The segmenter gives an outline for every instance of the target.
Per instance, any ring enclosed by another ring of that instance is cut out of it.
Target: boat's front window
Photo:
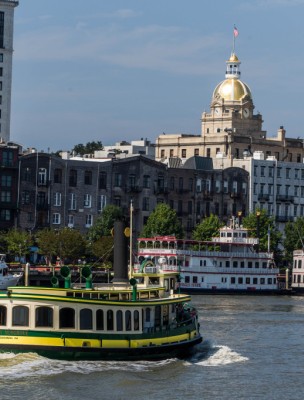
[[[103,310],[100,309],[96,311],[96,330],[104,330],[104,314]]]
[[[107,330],[112,330],[114,329],[113,312],[112,310],[108,310],[107,313]]]
[[[12,325],[15,326],[29,326],[29,308],[25,306],[17,306],[13,307],[12,321]]]
[[[38,327],[53,327],[53,310],[51,307],[41,306],[42,307],[37,307],[35,313],[35,326]]]

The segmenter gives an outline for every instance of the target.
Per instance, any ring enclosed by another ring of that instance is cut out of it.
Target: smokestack
[[[129,284],[128,271],[128,239],[124,233],[125,227],[125,223],[122,221],[115,221],[114,226],[114,275],[113,284]]]

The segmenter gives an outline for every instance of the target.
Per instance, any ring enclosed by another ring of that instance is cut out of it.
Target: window
[[[136,176],[134,174],[130,174],[128,178],[129,187],[130,189],[134,189],[134,188],[136,184]]]
[[[102,212],[107,203],[107,200],[106,195],[100,195],[98,199],[98,211],[101,212]]]
[[[243,284],[243,277],[239,277],[238,280],[238,284]]]
[[[4,306],[0,306],[0,324],[1,326],[5,326],[7,322],[7,308]]]
[[[162,149],[161,152],[161,158],[164,158],[165,156],[165,150]]]
[[[38,185],[46,185],[47,179],[47,172],[46,168],[39,168],[38,171]]]
[[[104,330],[104,314],[103,310],[100,309],[96,311],[96,330]]]
[[[115,196],[114,198],[114,202],[113,200],[115,206],[120,207],[121,205],[121,197],[119,196]]]
[[[169,153],[171,158],[172,157],[174,156],[174,150],[172,149],[171,148]]]
[[[107,183],[107,173],[103,171],[102,170],[99,174],[99,189],[106,189]]]
[[[119,173],[115,173],[114,178],[114,186],[119,187],[123,186],[122,185],[122,175]]]
[[[211,157],[211,149],[209,148],[207,148],[206,156],[209,157]]]
[[[113,318],[113,312],[112,310],[108,310],[107,313],[107,330],[112,330],[114,329]]]
[[[12,176],[10,175],[6,175],[4,173],[1,177],[1,186],[4,187],[11,187],[12,185]]]
[[[121,310],[118,310],[116,313],[116,330],[118,331],[122,331],[123,329],[123,315]]]
[[[92,171],[90,171],[86,170],[84,176],[84,184],[87,185],[92,185]]]
[[[150,198],[148,197],[144,197],[143,200],[143,211],[149,211],[149,204]]]
[[[3,60],[3,53],[0,53],[0,61],[2,64]]]
[[[93,197],[89,194],[85,194],[84,197],[84,202],[83,206],[86,208],[91,208],[92,198]]]
[[[61,193],[59,192],[55,192],[54,195],[54,206],[61,206]]]
[[[69,176],[69,186],[74,187],[78,186],[77,185],[77,170],[72,169],[71,171],[70,169]]]
[[[187,153],[186,149],[182,149],[182,158],[186,158],[186,153]]]
[[[126,331],[130,331],[132,328],[131,323],[132,325],[131,313],[128,309],[125,313],[125,329]]]
[[[38,327],[53,327],[53,310],[51,307],[43,306],[39,306],[41,307],[37,307],[35,311],[35,326]]]
[[[183,188],[183,177],[180,177],[179,180],[179,190],[182,190]]]
[[[235,282],[235,277],[231,277],[231,284],[235,284],[236,280]]]
[[[69,210],[76,210],[76,194],[74,193],[70,193],[69,196]]]
[[[0,48],[4,48],[4,12],[0,12]]]
[[[199,156],[199,150],[200,149],[196,148],[194,150],[194,156]]]
[[[250,284],[250,277],[246,277],[246,284]]]
[[[55,224],[60,224],[61,220],[61,214],[59,213],[55,213],[53,214],[52,223]]]
[[[62,170],[58,168],[57,167],[54,171],[54,183],[62,183]]]
[[[29,324],[29,311],[28,307],[24,306],[15,306],[14,308],[13,306],[12,319],[12,325],[15,326],[28,326]]]
[[[47,206],[46,201],[46,193],[41,191],[40,190],[37,194],[37,206],[39,209],[43,209]]]
[[[150,176],[148,175],[144,175],[143,178],[143,187],[146,188],[150,188]]]
[[[68,215],[68,227],[73,228],[74,226],[74,216],[72,215]]]
[[[8,150],[3,150],[2,155],[2,165],[8,167],[13,166],[13,159],[14,155],[12,151]]]
[[[2,203],[10,203],[11,201],[11,193],[10,191],[6,191],[2,190],[1,192],[0,190],[1,196],[0,198]]]
[[[91,227],[93,224],[93,215],[89,214],[87,214],[86,217],[86,227]]]
[[[67,307],[68,308],[61,308],[59,312],[59,327],[60,329],[67,328],[75,328],[75,310]]]
[[[139,330],[139,311],[135,310],[134,313],[133,320],[134,318],[134,330],[137,331]],[[155,318],[156,320],[156,317]]]
[[[85,308],[80,310],[80,330],[89,330],[93,329],[93,319],[92,310],[90,309]]]
[[[29,167],[25,168],[22,172],[23,178],[24,181],[31,182],[31,169]]]

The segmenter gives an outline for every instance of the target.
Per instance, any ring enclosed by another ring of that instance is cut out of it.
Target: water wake
[[[197,347],[197,351],[191,358],[188,362],[192,364],[212,367],[217,366],[221,366],[236,363],[248,361],[248,358],[243,356],[229,348],[228,346],[222,345],[215,345],[208,341],[206,341]]]

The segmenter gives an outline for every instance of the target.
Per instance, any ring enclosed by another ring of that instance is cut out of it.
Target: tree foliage
[[[27,232],[19,229],[12,229],[10,230],[4,234],[2,234],[2,237],[6,243],[7,249],[8,254],[20,257],[28,255],[30,252],[30,247],[32,246],[33,242],[31,235]]]
[[[51,229],[45,229],[38,232],[37,237],[37,241],[39,248],[39,252],[44,255],[45,255],[49,264],[54,256],[59,257],[63,262],[66,258],[75,263],[76,260],[84,255],[86,247],[86,241],[79,231],[72,229],[68,228],[64,228],[58,231]]]
[[[174,235],[178,238],[183,238],[183,229],[181,224],[177,217],[176,212],[172,209],[166,204],[160,202],[156,207],[149,217],[146,224],[143,229],[142,235],[146,237],[152,237],[156,235],[162,236],[169,235]]]
[[[219,229],[224,225],[216,215],[211,214],[210,216],[203,219],[200,224],[197,225],[193,231],[192,236],[193,234],[193,239],[201,241],[208,241],[212,239],[212,237],[219,236]]]
[[[90,229],[88,234],[89,240],[93,242],[104,236],[111,236],[111,230],[114,226],[114,222],[122,218],[122,211],[120,207],[110,204],[105,207],[100,215],[96,220],[94,224]]]
[[[84,145],[85,144],[78,144],[73,147],[72,152],[78,155],[82,156],[86,154],[92,154],[95,152],[93,151],[103,150],[103,146],[101,141],[91,141],[93,142],[88,142]]]
[[[112,265],[114,252],[113,253],[114,239],[112,236],[104,236],[99,238],[94,242],[92,244],[92,253],[98,260],[98,262],[109,265],[108,264]]]
[[[250,237],[259,237],[259,251],[268,251],[268,231],[270,235],[270,251],[277,253],[279,252],[279,245],[282,239],[282,235],[277,229],[275,225],[275,221],[273,217],[268,217],[266,210],[262,209],[263,210],[257,209],[255,212],[250,214],[242,219],[242,223],[244,227],[250,230]]]
[[[284,237],[285,237],[283,242],[285,253],[285,258],[288,264],[292,264],[293,255],[293,251],[299,249],[303,249],[304,237],[304,217],[299,217],[293,222],[288,222],[285,226]]]

